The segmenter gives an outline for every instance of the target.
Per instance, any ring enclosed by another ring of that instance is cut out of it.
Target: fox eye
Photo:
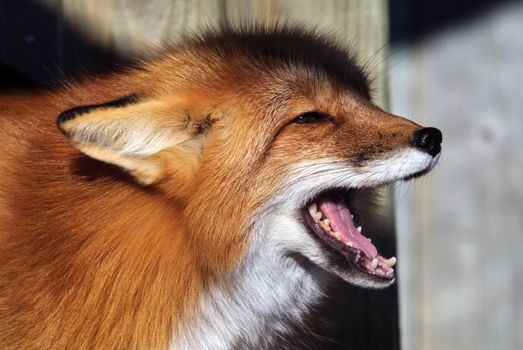
[[[304,124],[307,123],[313,123],[328,122],[333,121],[332,117],[326,114],[318,112],[307,112],[303,114],[292,120],[292,123]]]

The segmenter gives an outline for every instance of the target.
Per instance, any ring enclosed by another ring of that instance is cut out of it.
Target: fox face
[[[310,306],[320,300],[325,282],[333,276],[362,287],[383,288],[394,282],[395,257],[384,257],[369,239],[372,235],[372,204],[377,187],[423,175],[436,165],[441,149],[442,133],[385,112],[371,103],[367,77],[346,48],[316,33],[287,26],[268,28],[240,29],[224,28],[192,38],[134,67],[108,76],[91,78],[46,93],[0,96],[0,125],[2,129],[0,164],[0,301],[1,318],[0,339],[1,348],[48,348],[53,347],[211,349],[249,348],[272,349],[271,342],[289,330],[288,323],[300,322]]]
[[[127,97],[95,105],[74,108],[62,113],[57,125],[76,147],[89,156],[119,166],[134,176],[138,183],[158,189],[168,197],[183,203],[183,214],[189,231],[187,240],[206,255],[201,261],[208,269],[231,268],[253,247],[278,251],[282,257],[298,255],[354,284],[372,287],[383,287],[393,283],[395,258],[384,258],[365,235],[360,215],[376,187],[425,174],[436,165],[440,152],[441,134],[436,128],[424,128],[411,121],[387,113],[372,104],[366,77],[345,49],[314,34],[290,30],[270,32],[228,32],[191,42],[181,49],[135,73],[137,81],[147,82]]]
[[[303,111],[293,113],[294,116],[274,140],[267,161],[270,165],[263,172],[262,178],[280,175],[276,193],[267,201],[260,215],[266,215],[268,236],[275,246],[287,252],[297,253],[306,257],[310,261],[354,284],[365,287],[380,288],[390,285],[394,280],[395,257],[383,257],[369,239],[375,233],[366,231],[365,222],[373,218],[368,214],[377,188],[392,182],[420,176],[434,167],[437,161],[441,136],[437,130],[421,127],[409,121],[386,113],[375,107],[360,93],[331,91],[327,100],[332,102],[321,103],[313,98],[324,95],[330,87],[324,87],[311,98],[310,106]],[[421,148],[418,141],[425,136],[431,146]],[[291,163],[285,160],[291,158]]]

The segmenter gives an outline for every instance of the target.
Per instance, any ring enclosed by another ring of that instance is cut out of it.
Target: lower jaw
[[[329,237],[325,235],[320,235],[311,232],[315,239],[319,240],[325,247],[326,253],[328,256],[328,263],[330,266],[323,267],[328,270],[336,270],[332,272],[351,283],[360,285],[366,287],[383,288],[392,284],[395,280],[395,273],[386,277],[382,277],[374,273],[370,272],[362,266],[362,252],[351,248],[336,248],[332,246],[336,244],[342,245],[336,242],[328,243],[326,241]],[[358,281],[354,281],[356,276]]]
[[[326,230],[319,225],[317,220],[314,220],[309,213],[308,208],[304,208],[303,213],[306,222],[305,225],[312,236],[319,240],[324,247],[326,252],[329,257],[329,262],[339,275],[350,282],[356,277],[359,283],[354,283],[356,284],[379,288],[385,287],[393,283],[395,279],[395,274],[392,268],[393,264],[395,263],[395,258],[388,259],[385,258],[378,253],[374,259],[369,258],[362,250],[349,246],[347,241],[344,243],[338,239],[332,237],[332,232]]]

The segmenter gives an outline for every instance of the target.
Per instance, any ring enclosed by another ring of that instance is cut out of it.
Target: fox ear
[[[211,123],[210,117],[194,120],[178,103],[165,100],[140,101],[135,94],[120,99],[100,104],[78,107],[62,112],[57,121],[57,126],[73,145],[83,153],[93,158],[119,166],[134,176],[141,184],[150,185],[168,175],[184,182],[190,181],[199,165],[204,140]]]

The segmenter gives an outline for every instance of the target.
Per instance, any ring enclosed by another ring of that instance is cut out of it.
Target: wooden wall
[[[6,63],[45,86],[72,74],[103,71],[115,63],[130,61],[160,47],[166,42],[175,41],[182,34],[216,22],[225,21],[236,22],[258,20],[267,21],[282,19],[317,26],[346,42],[350,42],[374,79],[373,85],[376,101],[384,107],[387,103],[386,79],[387,43],[387,8],[385,0],[271,0],[264,1],[244,0],[38,0],[0,1],[0,61]],[[397,296],[396,286],[380,292],[362,290],[342,284],[332,289],[332,299],[319,311],[334,325],[324,335],[331,340],[318,345],[317,349],[380,349],[393,350],[399,348]],[[385,255],[393,255],[395,250],[394,229],[386,215],[378,225],[387,234],[382,238]]]
[[[438,167],[423,180],[400,187],[396,194],[400,282],[400,302],[403,350],[490,350],[494,349],[513,350],[523,349],[523,93],[520,87],[523,76],[523,2],[495,7],[486,13],[438,33],[415,45],[395,50],[390,78],[391,106],[392,112],[409,116],[421,123],[441,128],[443,135],[443,153]]]

